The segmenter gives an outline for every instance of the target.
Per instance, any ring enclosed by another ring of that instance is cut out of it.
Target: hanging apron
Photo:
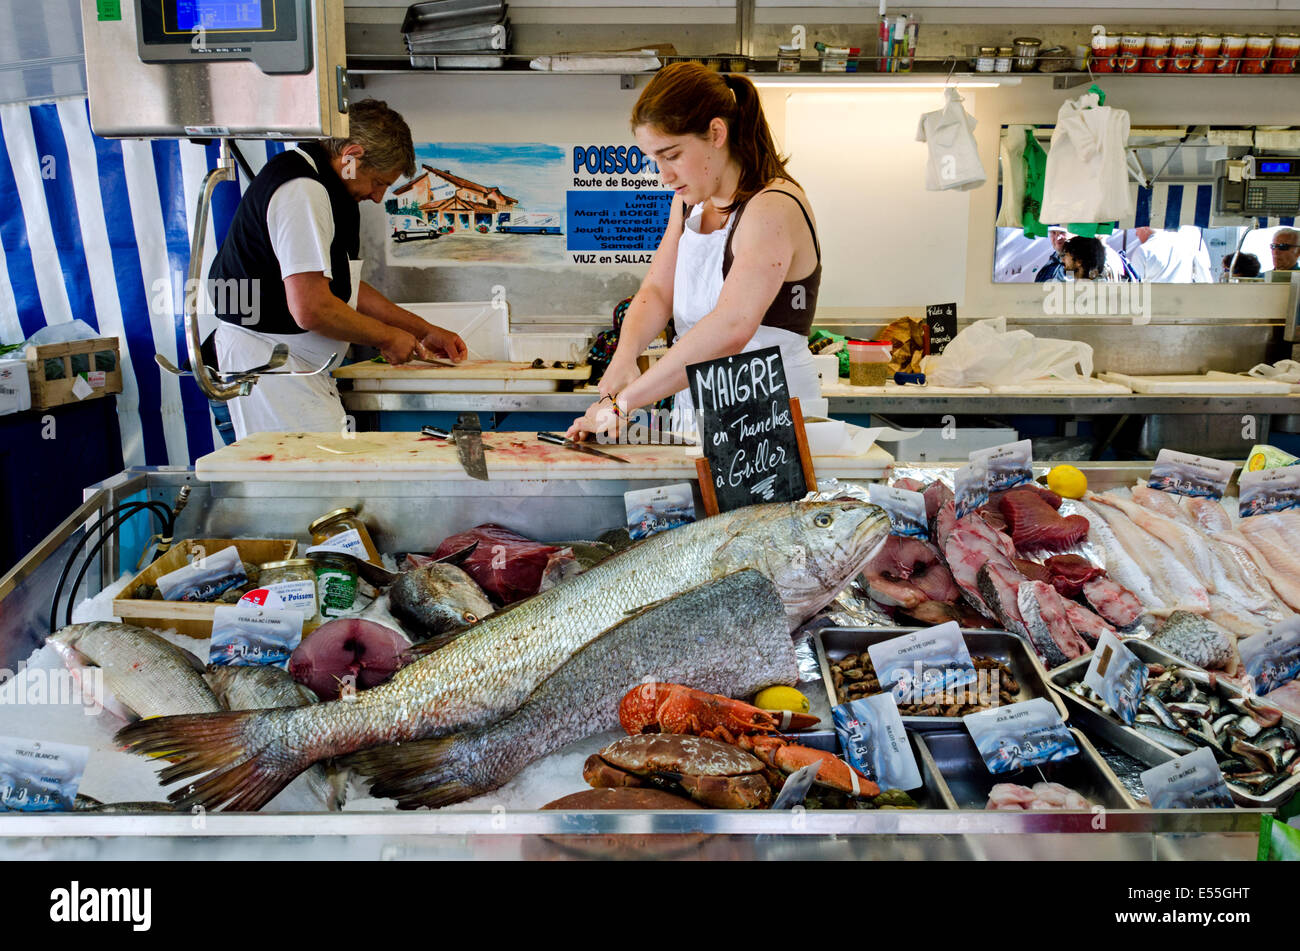
[[[318,432],[341,433],[345,430],[346,416],[332,373],[328,372],[312,376],[260,376],[248,396],[238,397],[229,402],[231,420],[238,440],[254,432]],[[351,344],[311,332],[283,335],[260,333],[223,320],[216,332],[215,342],[220,369],[226,374],[266,364],[276,343],[284,343],[291,353],[282,370],[313,371],[336,353],[341,361]],[[358,297],[363,261],[349,261],[352,293],[347,305],[355,308]]]
[[[681,337],[716,307],[724,281],[722,270],[725,246],[735,215],[730,216],[726,226],[708,234],[699,231],[703,203],[695,207],[679,239],[673,285],[673,320],[677,336]],[[779,346],[790,398],[819,399],[821,395],[820,380],[805,337],[790,331],[761,325],[741,353]],[[688,388],[676,393],[673,412],[683,429],[695,429],[693,400]]]

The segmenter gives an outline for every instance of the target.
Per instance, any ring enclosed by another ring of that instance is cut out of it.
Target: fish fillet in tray
[[[971,629],[963,629],[962,634],[972,657],[987,657],[1003,663],[1010,669],[1020,690],[1013,696],[1002,698],[1002,705],[1038,698],[1051,699],[1064,719],[1068,713],[1061,699],[1049,686],[1046,671],[1023,640],[1008,632]],[[814,643],[831,707],[839,705],[831,666],[849,654],[866,652],[870,646],[919,629],[915,628],[823,628],[814,635]],[[909,731],[964,730],[961,717],[925,716],[902,716],[904,725]]]
[[[932,760],[924,760],[918,735],[911,731],[907,731],[923,784],[921,789],[906,791],[921,809],[952,809],[951,800]],[[798,744],[833,753],[842,757],[843,752],[836,731],[807,731],[789,734],[788,739]]]
[[[1040,782],[1058,783],[1080,794],[1092,805],[1112,809],[1134,809],[1138,807],[1090,742],[1076,729],[1070,730],[1079,748],[1079,753],[1067,759],[1004,774],[990,773],[969,733],[963,729],[929,732],[920,736],[921,758],[918,762],[924,773],[937,773],[941,779],[939,790],[950,809],[985,809],[992,789],[996,784],[1009,783],[1030,787]]]
[[[1049,681],[1052,687],[1064,700],[1070,711],[1070,721],[1088,734],[1150,766],[1162,764],[1185,754],[1172,750],[1106,713],[1087,699],[1072,692],[1069,685],[1082,681],[1092,656],[1076,659],[1051,671]],[[1256,808],[1274,808],[1289,800],[1300,787],[1300,774],[1296,774],[1262,795],[1255,795],[1232,783],[1226,783],[1235,801],[1242,806]],[[1123,642],[1142,661],[1187,669],[1208,679],[1211,674],[1199,667],[1142,640],[1128,639]],[[1243,697],[1243,690],[1216,678],[1214,690],[1226,699]],[[1300,733],[1300,720],[1284,714],[1282,724]]]

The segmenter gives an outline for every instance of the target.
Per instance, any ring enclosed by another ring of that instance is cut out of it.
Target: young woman
[[[617,348],[599,386],[600,399],[567,430],[570,437],[617,432],[619,418],[674,393],[684,426],[690,426],[692,406],[685,366],[751,350],[780,346],[791,397],[817,398],[821,391],[807,345],[821,277],[820,249],[807,197],[786,170],[786,159],[777,152],[753,84],[741,76],[719,74],[698,64],[680,63],[663,68],[646,87],[633,110],[631,123],[639,148],[657,163],[662,183],[675,191],[668,224],[647,274],[624,319]],[[677,338],[665,355],[643,376],[637,370],[637,356],[671,321]]]

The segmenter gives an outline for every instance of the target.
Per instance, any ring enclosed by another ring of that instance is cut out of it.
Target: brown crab
[[[715,808],[766,809],[772,802],[773,785],[765,774],[766,768],[760,760],[738,748],[717,740],[687,735],[644,734],[621,738],[587,760],[583,772],[584,779],[595,788],[648,787],[683,793],[703,805]]]

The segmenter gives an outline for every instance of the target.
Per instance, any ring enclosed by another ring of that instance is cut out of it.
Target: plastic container
[[[798,73],[801,68],[801,50],[795,45],[779,45],[778,52],[777,71],[781,73]]]
[[[892,356],[892,344],[888,342],[870,342],[849,340],[847,345],[850,356],[850,384],[857,386],[884,386],[894,373],[889,366]]]
[[[1264,34],[1251,34],[1247,39],[1240,66],[1240,72],[1244,74],[1259,74],[1264,72],[1273,46],[1273,36]]]

